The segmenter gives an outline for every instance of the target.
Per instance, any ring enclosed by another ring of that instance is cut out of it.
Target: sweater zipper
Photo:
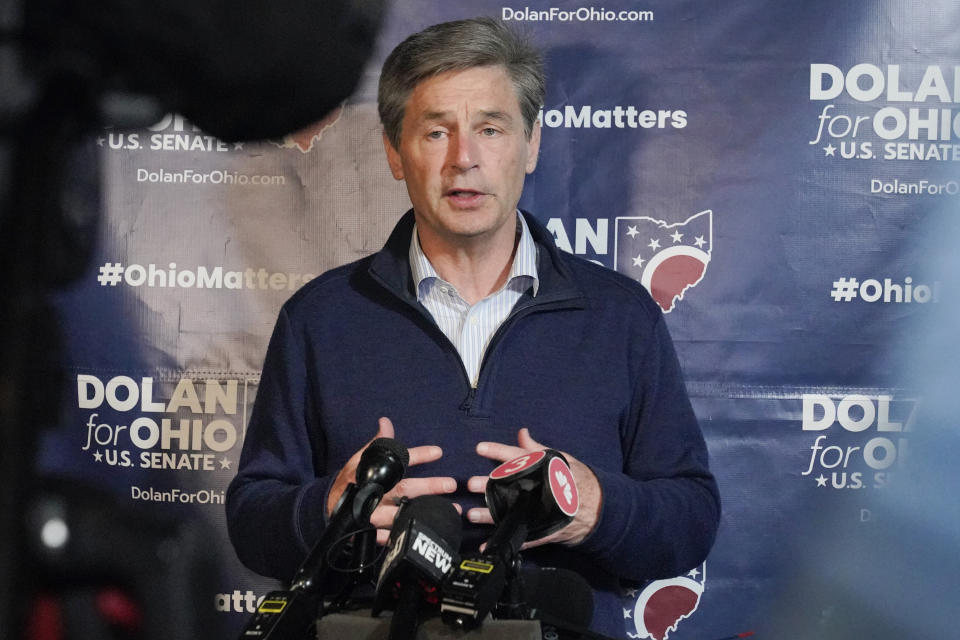
[[[460,369],[462,379],[469,391],[460,408],[469,411],[476,393],[476,389],[473,385],[467,372],[461,356],[455,347],[441,330],[432,316],[414,297],[406,297],[392,287],[377,274],[371,274],[386,290],[392,293],[409,306],[415,312],[428,320],[447,350],[451,351]]]
[[[511,324],[531,312],[544,310],[552,306],[563,308],[563,300],[555,301],[548,300],[542,301],[534,298],[521,306],[514,309],[500,325],[494,333],[485,351],[479,367],[477,378],[477,386],[469,385],[469,391],[467,397],[461,405],[462,410],[469,412],[471,409],[478,390],[484,379],[484,372],[489,357]]]
[[[533,310],[544,310],[551,307],[564,308],[564,303],[570,300],[566,298],[547,300],[534,298],[521,306],[514,309],[495,331],[484,353],[477,376],[477,387],[473,386],[459,353],[454,345],[443,333],[429,312],[425,309],[414,299],[407,298],[396,291],[377,275],[373,274],[374,279],[378,280],[380,284],[410,306],[415,311],[430,320],[435,330],[446,344],[446,348],[452,352],[460,366],[461,375],[466,384],[468,391],[466,397],[459,407],[462,411],[470,413],[480,385],[483,380],[485,367],[489,356],[510,324],[520,317]]]
[[[468,390],[467,394],[459,408],[463,412],[470,413],[477,395],[478,390],[484,377],[484,371],[488,358],[503,335],[512,323],[529,312],[549,305],[554,301],[539,301],[534,299],[521,307],[514,309],[510,315],[503,321],[494,333],[484,353],[477,375],[477,386],[473,386],[459,353],[451,342],[435,324],[433,324],[460,365],[460,369]]]

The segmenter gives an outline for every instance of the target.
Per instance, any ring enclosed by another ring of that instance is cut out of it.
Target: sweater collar
[[[509,273],[503,286],[517,278],[525,278],[525,282],[532,283],[533,296],[536,296],[539,286],[539,279],[537,273],[537,249],[525,220],[518,210],[516,216],[516,249],[513,256]],[[442,280],[430,261],[423,251],[414,224],[414,228],[410,242],[409,259],[413,281],[416,287],[418,299],[422,301],[427,286],[424,281]]]
[[[414,226],[414,217],[412,208],[401,217],[382,250],[375,254],[369,268],[371,275],[402,298],[416,304],[416,292],[409,261],[409,249]],[[580,299],[584,296],[575,283],[556,246],[553,236],[531,213],[520,210],[537,248],[537,272],[540,283],[537,298],[538,302]]]

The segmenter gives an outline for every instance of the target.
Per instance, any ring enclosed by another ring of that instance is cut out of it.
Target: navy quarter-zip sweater
[[[687,396],[680,368],[660,309],[640,284],[618,273],[558,250],[549,232],[531,214],[524,214],[538,248],[539,293],[527,292],[494,335],[484,357],[476,389],[472,388],[458,353],[417,299],[407,258],[414,217],[410,211],[400,220],[382,251],[326,273],[303,286],[283,305],[271,339],[236,475],[227,492],[228,533],[242,563],[261,574],[289,581],[324,529],[327,491],[340,467],[376,433],[379,416],[392,419],[397,439],[406,446],[439,445],[445,453],[439,461],[408,468],[407,477],[452,476],[458,481],[458,493],[448,496],[468,510],[483,499],[466,491],[468,477],[488,474],[496,464],[474,453],[477,441],[493,441],[516,445],[517,430],[526,426],[537,441],[570,454],[592,468],[602,488],[602,510],[596,529],[578,546],[547,545],[522,552],[524,563],[573,569],[585,577],[594,589],[594,630],[615,637],[625,636],[619,584],[676,576],[702,563],[711,547],[719,521],[720,504],[704,441]],[[464,521],[464,549],[476,547],[493,529]]]

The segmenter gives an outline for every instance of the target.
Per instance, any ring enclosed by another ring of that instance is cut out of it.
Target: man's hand
[[[371,524],[377,528],[377,542],[386,545],[390,531],[399,508],[394,502],[402,497],[413,498],[421,495],[453,493],[456,489],[456,480],[451,477],[429,477],[425,478],[402,478],[383,498],[371,516]],[[392,423],[387,417],[381,417],[378,422],[378,430],[375,436],[360,450],[354,454],[337,474],[330,489],[326,506],[328,516],[332,514],[336,505],[349,483],[356,482],[356,470],[363,451],[377,438],[394,438],[394,428]],[[437,446],[417,446],[409,449],[409,466],[436,461],[442,457],[442,449]]]
[[[579,509],[575,517],[568,525],[549,536],[525,543],[522,548],[528,548],[550,543],[559,543],[570,546],[580,544],[597,524],[602,502],[602,492],[596,477],[588,467],[567,453],[562,452],[568,462],[576,483],[580,500]],[[527,428],[518,431],[518,446],[489,442],[479,442],[475,450],[481,456],[500,462],[504,462],[528,453],[549,448],[533,440]],[[488,508],[473,508],[468,511],[467,516],[470,522],[492,524],[493,520]],[[484,493],[488,476],[473,476],[468,481],[468,490],[475,493]]]

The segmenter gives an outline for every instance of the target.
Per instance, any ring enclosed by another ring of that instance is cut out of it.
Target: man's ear
[[[404,177],[400,153],[394,148],[385,131],[382,136],[383,143],[387,158],[393,177],[397,180],[402,180]]]
[[[540,144],[541,127],[539,119],[534,122],[530,137],[527,143],[529,148],[527,149],[528,155],[525,170],[527,174],[532,173],[536,167],[538,159]]]

